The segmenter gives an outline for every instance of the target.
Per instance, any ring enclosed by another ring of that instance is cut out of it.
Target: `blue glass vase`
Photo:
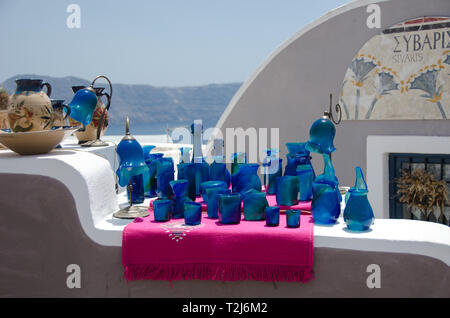
[[[241,220],[241,207],[242,199],[240,193],[234,193],[229,195],[219,195],[219,222],[223,224],[239,224]]]
[[[314,179],[313,171],[310,165],[301,165],[297,167],[297,175],[299,179],[299,190],[300,194],[299,196],[299,200],[303,202],[306,201],[310,201],[312,198],[313,193],[312,192],[312,186]]]
[[[324,170],[323,174],[320,175],[315,178],[314,182],[316,183],[320,183],[327,184],[333,188],[334,188],[338,197],[340,203],[342,200],[342,196],[339,190],[339,182],[337,177],[336,177],[334,168],[332,164],[330,155],[328,154],[322,154],[322,155],[324,162]]]
[[[231,183],[231,176],[226,166],[226,163],[216,162],[214,161],[210,166],[210,180],[213,181],[223,181],[226,183],[227,187],[229,187]]]
[[[265,220],[266,216],[265,214],[265,210],[268,205],[268,203],[265,192],[256,192],[250,191],[252,192],[243,196],[243,211],[245,220],[250,221],[258,221]]]
[[[196,197],[196,164],[194,163],[182,163],[177,165],[178,175],[177,174],[177,179],[184,179],[188,181],[187,192],[187,196],[193,201],[195,201]]]
[[[329,154],[335,151],[336,149],[333,144],[336,131],[335,125],[331,121],[327,116],[323,116],[323,117],[315,121],[312,125],[310,129],[310,138],[306,145],[306,148],[308,151],[322,154]]]
[[[172,201],[173,207],[172,214],[174,219],[179,219],[184,218],[184,203],[188,201],[192,201],[187,197],[187,193],[188,181],[183,179],[182,179],[180,180],[170,181],[170,185],[172,189],[174,196],[172,197]]]
[[[208,181],[201,183],[200,187],[201,195],[205,203],[207,200],[206,190],[208,189],[215,188],[221,188],[226,189],[228,188],[225,182],[223,181]]]
[[[172,204],[172,200],[156,199],[158,200],[154,200],[152,204],[153,204],[154,218],[156,222],[166,222],[170,220],[171,218]]]
[[[311,208],[315,224],[335,224],[340,214],[340,203],[339,198],[334,188],[327,184],[313,183],[313,198]]]
[[[286,217],[287,227],[290,228],[296,228],[300,227],[300,219],[301,211],[299,210],[287,210],[286,213]]]
[[[150,198],[158,196],[157,195],[156,191],[157,189],[157,180],[156,176],[157,172],[157,159],[163,158],[164,154],[162,153],[155,153],[153,154],[149,154],[147,158],[146,157],[145,162],[148,168],[148,173],[144,173],[145,196]]]
[[[202,209],[202,205],[199,203],[194,202],[190,201],[191,202],[185,202],[184,205],[184,214],[185,224],[188,225],[193,226],[201,224]]]
[[[150,164],[151,160],[152,162],[152,157],[150,153],[150,152],[156,147],[151,145],[141,147],[143,148],[144,160],[149,170],[143,173],[144,185],[144,195],[147,197],[154,197],[151,194],[151,182],[150,169],[151,171]]]
[[[141,174],[136,176],[131,177],[131,185],[132,189],[131,194],[131,202],[132,204],[136,204],[143,203],[145,198],[144,195],[144,188],[143,175]],[[129,187],[127,187],[128,202],[129,200],[130,202],[130,194]]]
[[[206,189],[206,195],[207,213],[208,217],[212,219],[218,219],[218,213],[219,209],[218,204],[219,195],[227,195],[231,194],[231,190],[222,188],[218,187],[220,188],[212,188]]]
[[[267,206],[265,210],[266,218],[266,225],[270,227],[274,227],[279,226],[280,210],[280,208],[278,207],[271,207]]]
[[[299,165],[311,165],[310,159],[311,161],[310,153],[305,147],[306,143],[294,143],[286,143],[289,152],[286,156],[287,162],[284,175],[287,176],[296,176],[296,170]]]
[[[264,174],[264,185],[266,189],[267,194],[276,194],[276,178],[282,176],[282,159],[279,158],[279,150],[275,149],[266,149],[267,157],[263,160]]]
[[[367,231],[373,223],[374,217],[373,211],[369,201],[367,197],[368,189],[361,167],[356,167],[356,178],[355,185],[349,191],[350,195],[349,195],[347,203],[345,207],[343,216],[349,230],[354,231]]]
[[[261,185],[262,187],[261,181],[257,173],[259,168],[259,164],[241,164],[238,169],[237,172],[232,175],[232,192],[245,192],[251,189],[261,192]]]
[[[242,164],[246,164],[247,162],[247,157],[246,153],[242,152],[237,152],[239,153],[233,153],[231,157],[231,175],[235,174],[238,170],[240,165]]]
[[[117,147],[116,151],[118,155],[119,162],[119,166],[116,172],[118,178],[118,182],[121,187],[124,187],[128,185],[132,177],[143,174],[145,172],[149,170],[145,162],[144,157],[143,150],[141,146],[138,141],[131,136],[127,134],[121,141]]]
[[[292,206],[297,204],[298,202],[299,184],[299,180],[297,176],[285,176],[277,178],[276,197],[277,205],[284,206]]]
[[[174,169],[173,160],[170,158],[161,158],[157,160],[157,196],[160,198],[171,198],[173,194],[172,189],[169,183],[174,180]]]

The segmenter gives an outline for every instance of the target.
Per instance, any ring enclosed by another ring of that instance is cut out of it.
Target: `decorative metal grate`
[[[447,187],[447,196],[450,200],[450,154],[415,154],[391,153],[389,156],[389,207],[390,218],[397,219],[407,219],[422,220],[442,223],[450,226],[450,206],[448,201],[444,208],[444,218],[439,221],[440,212],[438,208],[426,218],[419,210],[410,208],[405,204],[400,202],[397,193],[397,186],[395,179],[401,176],[402,170],[407,169],[411,172],[417,169],[422,169],[432,174],[438,180],[445,180]]]

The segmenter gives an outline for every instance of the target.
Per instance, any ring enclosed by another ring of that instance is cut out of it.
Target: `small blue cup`
[[[184,214],[185,224],[193,226],[201,224],[202,206],[200,203],[194,202],[185,202],[184,205]]]
[[[242,198],[240,194],[236,193],[237,194],[223,195],[219,195],[219,222],[223,224],[239,224],[241,220],[241,206]]]
[[[266,225],[270,227],[274,227],[279,226],[280,208],[275,206],[276,207],[266,207],[265,211],[266,217]]]
[[[153,206],[155,221],[158,222],[166,222],[170,220],[171,216],[172,208],[172,204],[171,200],[156,200],[154,201],[153,202]]]
[[[287,227],[290,228],[296,228],[300,227],[300,217],[301,211],[299,210],[287,210],[286,213],[287,223]]]

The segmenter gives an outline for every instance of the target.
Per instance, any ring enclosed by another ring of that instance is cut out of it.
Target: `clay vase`
[[[97,103],[96,107],[93,112],[92,121],[86,126],[85,131],[80,131],[75,133],[76,136],[79,142],[79,144],[84,143],[89,141],[93,141],[97,139],[97,130],[102,113],[106,110],[104,121],[102,129],[100,133],[100,137],[103,136],[108,126],[108,110],[111,100],[110,95],[106,93],[103,93],[104,87],[94,87],[95,92],[97,96]],[[69,117],[69,122],[71,126],[81,125],[79,122]],[[74,93],[81,89],[85,88],[85,86],[71,86]],[[106,96],[107,100],[106,106],[102,100],[102,96]]]
[[[51,85],[39,79],[19,79],[15,81],[17,86],[15,92],[11,98],[8,110],[8,119],[10,128],[14,132],[24,132],[48,130],[52,129],[53,123],[55,118],[52,111],[52,105],[49,97],[51,94]],[[47,88],[47,94],[42,90],[45,85]]]
[[[70,108],[66,105],[64,104],[64,100],[51,100],[52,106],[53,111],[55,118],[53,125],[58,127],[63,126],[67,126],[66,121],[68,117],[70,114]],[[65,115],[64,112],[64,108],[65,110]]]

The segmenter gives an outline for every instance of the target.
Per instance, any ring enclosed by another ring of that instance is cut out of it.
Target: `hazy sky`
[[[157,86],[184,86],[245,81],[273,50],[308,23],[318,18],[330,10],[349,2],[349,0],[149,0],[123,0],[119,1],[89,0],[0,0],[0,82],[14,75],[26,73],[56,76],[75,76],[90,80],[99,74],[108,75],[114,83],[149,84]],[[81,29],[69,29],[66,24],[67,17],[71,14],[66,12],[67,6],[74,3],[81,7]]]

